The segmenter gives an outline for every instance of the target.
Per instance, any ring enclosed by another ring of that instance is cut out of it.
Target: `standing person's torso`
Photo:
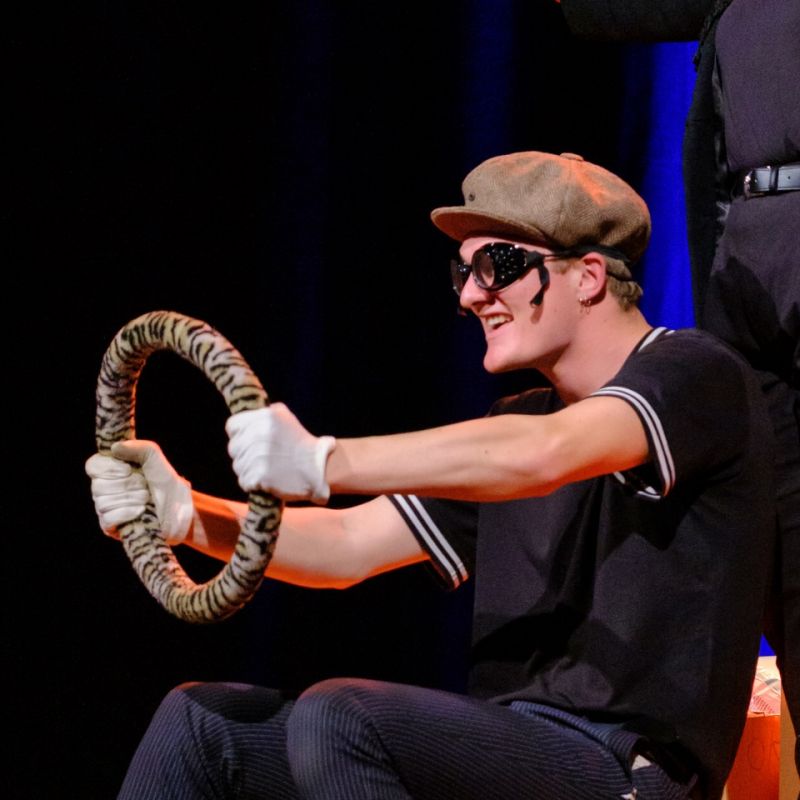
[[[800,3],[796,0],[733,0],[720,18],[715,39],[718,67],[722,93],[725,145],[729,167],[733,172],[769,164],[783,164],[800,159]]]

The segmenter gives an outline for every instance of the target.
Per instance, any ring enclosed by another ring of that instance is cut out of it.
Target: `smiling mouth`
[[[490,315],[485,318],[485,322],[486,328],[490,331],[495,331],[503,325],[511,321],[511,317],[504,315]]]

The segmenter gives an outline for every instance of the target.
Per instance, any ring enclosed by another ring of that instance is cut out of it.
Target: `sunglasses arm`
[[[531,306],[540,306],[543,299],[544,293],[548,286],[550,281],[549,271],[543,262],[535,266],[539,274],[540,284],[540,288],[531,300],[530,303]]]

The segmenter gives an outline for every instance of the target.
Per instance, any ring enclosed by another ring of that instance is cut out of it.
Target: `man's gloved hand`
[[[242,489],[246,492],[260,490],[272,493],[286,500],[310,500],[321,505],[329,499],[330,490],[325,477],[327,459],[336,442],[332,436],[315,437],[305,429],[284,403],[275,403],[266,408],[245,411],[232,415],[225,424],[229,438],[228,451],[233,461],[233,467]]]
[[[145,440],[127,440],[111,445],[112,457],[95,454],[86,461],[85,469],[91,480],[91,490],[100,526],[107,535],[118,538],[116,527],[139,516],[152,497],[164,538],[171,544],[177,544],[185,539],[190,528],[194,513],[190,483],[177,474],[156,443]],[[141,466],[141,471],[133,469],[132,464]]]

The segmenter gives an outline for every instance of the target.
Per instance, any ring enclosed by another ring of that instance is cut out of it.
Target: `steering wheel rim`
[[[260,382],[239,352],[219,332],[203,321],[172,311],[152,311],[131,320],[118,331],[103,357],[97,383],[95,436],[98,452],[106,456],[115,442],[135,438],[135,390],[146,360],[157,350],[170,350],[198,367],[221,393],[231,414],[267,406],[270,402]],[[281,500],[266,492],[253,492],[248,495],[248,512],[231,559],[215,577],[203,584],[196,584],[184,571],[160,531],[154,507],[150,503],[140,517],[119,526],[120,539],[134,569],[152,596],[169,612],[180,619],[195,623],[215,622],[231,616],[253,597],[260,585],[276,544],[283,507]]]

